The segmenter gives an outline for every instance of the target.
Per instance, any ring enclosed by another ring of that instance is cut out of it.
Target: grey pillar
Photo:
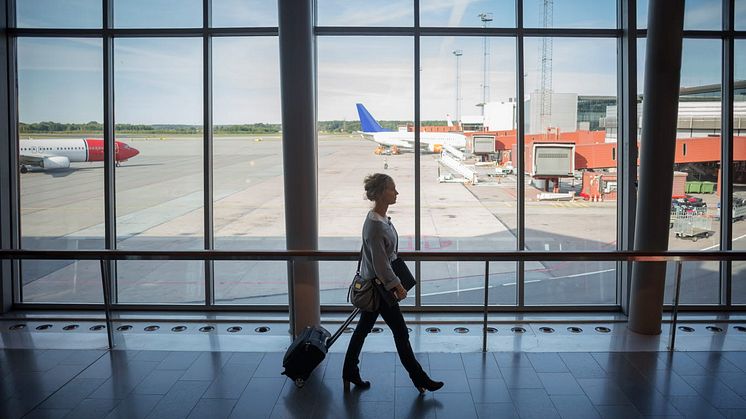
[[[648,24],[644,90],[643,95],[643,115],[640,154],[640,168],[634,246],[634,250],[668,250],[668,241],[678,105],[680,82],[684,11],[684,1],[651,0],[648,9]],[[660,333],[665,282],[666,264],[662,262],[633,263],[628,328],[635,332],[652,335]]]
[[[286,240],[287,250],[318,250],[316,102],[315,93],[315,53],[313,27],[313,0],[278,0],[279,29],[283,147],[284,186],[285,200]],[[320,324],[318,263],[305,261],[289,265],[291,323],[296,333],[309,325]]]
[[[13,202],[15,202],[15,190],[17,167],[14,156],[16,151],[15,136],[11,133],[12,121],[16,112],[11,112],[10,96],[11,88],[14,84],[10,82],[9,75],[13,73],[10,69],[12,46],[7,35],[8,19],[7,20],[8,0],[0,0],[0,43],[0,95],[0,147],[0,248],[9,249],[13,247],[14,240],[13,215]],[[11,309],[13,301],[13,262],[5,260],[0,262],[0,313],[6,312]]]

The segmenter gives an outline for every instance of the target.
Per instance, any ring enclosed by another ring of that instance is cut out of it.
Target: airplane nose
[[[135,148],[130,146],[129,151],[129,157],[127,158],[131,158],[139,154],[140,153],[138,149]]]

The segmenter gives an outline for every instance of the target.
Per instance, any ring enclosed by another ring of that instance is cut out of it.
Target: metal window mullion
[[[414,178],[415,186],[414,190],[415,210],[415,250],[421,250],[421,174],[420,165],[421,159],[420,140],[420,127],[421,123],[420,112],[420,98],[421,90],[420,81],[420,37],[419,0],[414,0],[414,26],[415,30],[413,38],[414,48],[414,61],[413,65],[414,79]],[[416,287],[415,300],[415,307],[421,307],[421,287]],[[416,261],[416,278],[421,284],[421,271],[422,265],[420,261]]]
[[[6,54],[5,58],[7,97],[7,142],[7,180],[2,174],[3,181],[2,190],[7,193],[8,198],[0,213],[7,211],[0,220],[3,224],[3,247],[14,248],[21,248],[20,201],[20,186],[18,154],[18,101],[17,78],[17,37],[6,33]],[[22,301],[23,293],[21,278],[21,261],[2,262],[2,276],[8,274],[11,282],[10,287],[6,285],[4,290],[10,292],[10,298],[3,297],[4,301],[0,302],[0,309],[10,309],[10,307],[1,307],[7,303],[11,304]],[[13,28],[15,24],[15,0],[8,0],[5,5],[5,20],[7,28]]]
[[[732,10],[734,4],[729,0],[724,0],[722,4],[722,25],[723,33],[721,47],[721,137],[720,180],[719,190],[720,194],[720,250],[728,250],[732,248],[732,183],[733,179],[732,170],[733,136],[732,132],[733,122],[733,92],[734,50]],[[719,266],[720,279],[719,286],[719,303],[730,307],[731,301],[731,282],[732,264],[728,261],[720,261]]]
[[[617,250],[633,250],[636,203],[637,155],[637,44],[636,2],[632,0],[619,0],[619,26],[623,30],[618,42],[619,56],[617,66],[618,89],[617,112],[617,171],[620,175],[618,179],[620,185],[617,203]],[[617,302],[626,313],[629,301],[629,283],[631,276],[631,265],[626,262],[617,262]]]
[[[116,210],[115,151],[114,82],[114,38],[106,32],[103,36],[103,125],[104,147],[104,196],[105,248],[113,250],[117,248],[116,231]],[[113,0],[103,0],[102,7],[104,32],[113,26]],[[116,303],[118,299],[117,286],[118,282],[116,273],[117,261],[108,265],[111,289],[110,294],[112,303]]]
[[[204,206],[203,211],[204,221],[204,250],[214,250],[213,207],[213,96],[212,73],[212,39],[207,31],[211,25],[211,0],[203,0],[203,56],[203,156]],[[214,305],[214,260],[204,261],[205,306]]]
[[[525,124],[524,83],[524,45],[523,22],[523,0],[516,0],[516,24],[518,32],[516,38],[516,95],[517,119],[516,123],[517,135],[517,149],[518,156],[511,156],[517,164],[516,183],[517,191],[517,241],[516,246],[518,251],[525,251],[525,181],[524,170]],[[517,292],[517,307],[525,307],[525,265],[524,261],[518,261],[516,274]]]

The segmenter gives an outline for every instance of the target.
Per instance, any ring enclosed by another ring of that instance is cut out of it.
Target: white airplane
[[[377,122],[363,105],[359,103],[356,104],[359,117],[361,124],[361,134],[364,139],[373,141],[381,145],[376,150],[376,154],[388,153],[397,154],[403,149],[414,149],[414,132],[391,131],[385,129]],[[466,147],[466,137],[461,134],[450,132],[420,132],[420,148],[424,151],[428,151],[434,153],[440,153],[445,145],[461,148]]]
[[[26,173],[31,170],[40,169],[44,171],[52,169],[64,169],[69,168],[71,162],[92,162],[104,160],[104,139],[44,139],[42,140],[19,140],[19,153],[20,173]],[[139,150],[119,141],[115,141],[115,161],[117,165],[139,154]]]

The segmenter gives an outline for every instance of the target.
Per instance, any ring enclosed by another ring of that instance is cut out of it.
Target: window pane
[[[21,247],[25,249],[48,249],[61,250],[100,249],[104,247],[103,189],[103,162],[88,153],[93,145],[101,145],[102,125],[102,43],[99,39],[39,38],[18,38],[19,156],[22,163],[20,179]],[[102,301],[98,263],[87,261],[44,261],[29,260],[22,263],[23,302],[89,303]]]
[[[425,37],[421,39],[422,131],[421,180],[422,240],[421,249],[429,251],[511,251],[516,249],[516,177],[511,171],[511,150],[516,141],[515,116],[515,38]],[[462,262],[423,263],[423,304],[483,304],[484,263]],[[495,264],[492,272],[502,272],[492,278],[493,283],[515,283],[515,263]],[[492,293],[493,303],[515,304],[515,289],[512,285],[509,292]],[[478,139],[480,149],[473,146]]]
[[[722,0],[686,0],[685,5],[684,30],[720,30],[722,27]],[[637,9],[637,27],[643,29],[647,29],[648,9],[648,0],[638,0]],[[736,0],[736,29],[739,29],[738,19],[739,9],[742,7],[737,4],[742,0]]]
[[[732,250],[746,250],[746,88],[746,40],[736,40],[734,57],[735,65],[734,79],[735,83],[734,90],[734,126],[733,138],[734,144],[733,169],[733,191],[732,195],[733,205],[731,209],[732,219]],[[732,262],[732,299],[734,304],[746,304],[746,262]]]
[[[413,2],[397,0],[380,0],[376,1],[360,0],[317,0],[317,18],[319,26],[360,26],[367,27],[386,26],[399,27],[414,26]]]
[[[117,235],[118,249],[203,250],[203,231],[202,110],[202,39],[126,38],[114,40],[116,138],[120,141],[131,136],[130,144],[140,151],[131,161],[121,163],[116,172]],[[204,285],[196,286],[190,282],[202,272],[202,262],[173,261],[169,262],[131,262],[117,266],[119,302],[196,302],[204,298]],[[143,293],[142,288],[149,288],[148,294]]]
[[[535,38],[525,42],[526,128],[524,158],[526,163],[525,216],[527,250],[550,251],[613,251],[616,247],[617,181],[616,138],[607,134],[604,125],[606,116],[616,116],[616,39]],[[616,296],[608,291],[615,289],[614,264],[605,262],[588,263],[544,262],[526,265],[526,304],[613,304]],[[543,55],[554,63],[551,69],[542,67]],[[553,51],[553,56],[541,51]]]
[[[557,28],[616,28],[616,2],[612,0],[572,0],[574,1],[555,2],[549,11],[549,16],[552,16],[552,24],[546,27]],[[545,27],[544,22],[546,8],[544,0],[524,0],[524,27],[537,28]]]
[[[735,17],[734,22],[735,30],[744,30],[746,27],[746,1],[742,0],[735,0]]]
[[[719,200],[720,183],[721,71],[721,40],[685,39],[683,45],[681,83],[679,102],[677,136],[674,170],[674,184],[669,242],[669,250],[719,250],[719,224],[716,220]],[[681,302],[685,304],[718,304],[719,292],[718,263],[702,263],[685,263],[682,272]],[[674,279],[672,273],[668,278],[668,291],[672,288]],[[673,297],[669,294],[665,299],[669,303]]]
[[[407,131],[413,122],[413,38],[383,37],[323,37],[318,39],[318,111],[319,245],[322,250],[360,250],[362,225],[373,204],[364,198],[363,178],[375,172],[385,172],[394,179],[399,195],[396,203],[387,210],[399,234],[399,250],[410,251],[414,249],[414,154],[403,143],[412,143],[413,133]],[[361,128],[357,106],[359,102],[384,128],[394,130],[402,142],[394,153],[372,140],[390,133],[376,133],[360,134]],[[351,280],[348,264],[319,264],[340,267],[340,274],[321,278],[322,291],[334,287],[343,288],[344,293],[322,295],[322,304],[345,303],[346,288]],[[348,51],[364,50],[367,54],[351,57]],[[338,299],[328,300],[327,295]]]
[[[19,28],[102,28],[102,19],[101,0],[16,0],[16,23]]]
[[[277,37],[251,37],[247,38],[213,38],[213,103],[214,107],[213,176],[213,188],[215,248],[221,250],[285,250],[284,195],[280,100],[278,42]],[[223,262],[215,264],[215,298],[218,303],[263,303],[284,294],[281,304],[287,304],[287,268],[285,262]]]
[[[190,28],[203,26],[202,15],[203,4],[201,0],[114,0],[114,26],[118,28]]]
[[[277,5],[276,1],[259,0],[212,0],[212,27],[269,27],[278,25],[277,9]]]
[[[420,26],[457,27],[482,27],[486,22],[488,27],[515,27],[515,0],[479,0],[473,1],[460,0],[448,2],[420,2]]]

